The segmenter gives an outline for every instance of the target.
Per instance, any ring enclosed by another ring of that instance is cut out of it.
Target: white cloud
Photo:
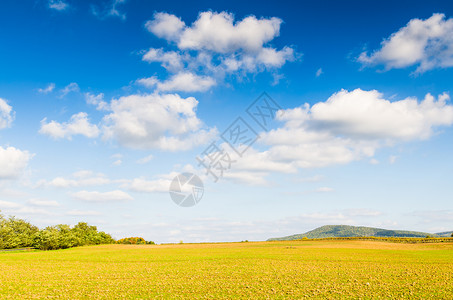
[[[52,215],[53,213],[45,209],[41,208],[31,207],[22,205],[17,209],[15,209],[11,211],[15,214],[23,214],[28,215],[32,214],[39,215]]]
[[[163,67],[168,70],[172,72],[177,72],[183,69],[184,65],[184,58],[178,53],[174,51],[170,51],[166,52],[162,49],[158,49],[150,48],[143,56],[142,60],[149,62],[160,62]]]
[[[48,7],[52,9],[54,9],[58,11],[62,11],[67,9],[69,8],[69,4],[66,2],[62,0],[49,0],[48,3]]]
[[[0,200],[0,207],[3,208],[8,208],[12,209],[21,207],[23,205],[13,202]]]
[[[327,187],[322,187],[318,188],[314,191],[316,192],[325,193],[329,192],[333,192],[334,190],[333,188]]]
[[[120,153],[116,153],[112,155],[111,156],[110,158],[116,159],[120,159],[124,156]]]
[[[68,94],[72,92],[80,92],[80,89],[77,83],[74,82],[67,85],[67,86],[60,90],[61,96],[60,94],[60,98],[62,98],[66,96]]]
[[[18,177],[22,174],[24,170],[27,166],[29,161],[33,156],[33,154],[31,154],[27,151],[23,151],[13,147],[4,148],[0,146],[0,179],[12,179]]]
[[[92,176],[94,172],[90,170],[82,170],[75,172],[73,174],[72,173],[73,177],[78,178],[86,178]]]
[[[87,103],[88,104],[96,106],[96,109],[99,110],[107,110],[108,108],[108,103],[104,101],[104,94],[102,93],[98,93],[100,94],[96,95],[89,93],[85,93],[84,95]]]
[[[257,186],[269,186],[269,182],[265,179],[266,173],[253,171],[252,172],[248,171],[237,171],[233,169],[233,170],[225,172],[223,178],[230,181],[237,183],[242,184]]]
[[[39,88],[38,91],[40,93],[47,94],[51,92],[55,89],[55,85],[54,83],[50,83],[46,88]]]
[[[123,185],[126,189],[127,188],[132,191],[137,192],[151,193],[156,192],[168,192],[171,183],[171,179],[167,178],[163,178],[154,180],[147,180],[143,178],[135,178],[128,183]],[[177,175],[175,172],[175,176]]]
[[[285,123],[279,128],[261,134],[260,144],[269,148],[260,152],[252,148],[248,149],[241,157],[232,155],[232,169],[224,171],[224,178],[248,184],[263,184],[266,176],[273,172],[284,173],[293,173],[302,168],[317,168],[340,164],[344,164],[363,159],[370,159],[371,164],[378,162],[373,157],[378,149],[407,141],[427,139],[435,133],[437,128],[441,126],[451,126],[453,122],[453,106],[447,104],[448,95],[442,94],[436,99],[428,93],[421,102],[414,98],[409,98],[392,102],[385,99],[382,94],[374,90],[368,91],[357,89],[350,92],[343,90],[334,94],[325,101],[317,103],[312,106],[306,104],[302,106],[278,112],[277,118]]]
[[[175,73],[181,72],[185,68],[197,73],[221,79],[226,74],[241,71],[246,72],[260,72],[266,69],[273,70],[280,68],[288,61],[294,60],[296,55],[293,49],[287,46],[280,50],[270,47],[266,45],[279,35],[281,20],[277,18],[264,18],[258,19],[254,16],[247,17],[235,23],[233,13],[219,12],[200,12],[196,21],[188,27],[179,17],[165,13],[156,13],[153,20],[147,22],[146,27],[149,31],[159,37],[166,39],[169,43],[176,44],[179,51],[171,51],[165,52],[161,49],[151,49],[144,54],[143,60],[150,62],[159,62],[169,71]]]
[[[126,0],[113,0],[112,6],[111,7],[109,11],[108,10],[108,15],[110,16],[114,16],[118,17],[123,20],[127,19],[126,18],[126,14],[124,13],[119,12],[119,11],[117,8],[118,5],[126,2]]]
[[[89,202],[107,202],[126,201],[130,201],[134,199],[128,194],[120,190],[116,190],[108,192],[88,191],[83,190],[72,194],[73,198],[76,200],[84,201]]]
[[[284,47],[282,50],[278,51],[276,49],[272,48],[263,48],[258,54],[256,62],[258,63],[262,63],[264,66],[269,67],[274,67],[279,68],[283,66],[286,62],[286,61],[290,61],[293,60],[294,56],[294,51],[293,49],[288,47]]]
[[[172,151],[181,150],[186,150],[205,143],[214,137],[217,133],[216,128],[208,129],[202,129],[203,125],[201,121],[197,117],[195,112],[198,102],[194,97],[182,98],[178,95],[174,94],[158,95],[160,94],[148,94],[144,95],[132,95],[113,100],[110,105],[112,112],[104,117],[104,138],[108,139],[114,138],[122,145],[134,148],[155,148]]]
[[[318,77],[323,74],[323,72],[322,68],[319,68],[316,72],[316,77]]]
[[[375,165],[379,164],[380,163],[377,159],[373,158],[369,161],[370,164]]]
[[[435,14],[426,20],[417,19],[413,19],[404,27],[400,29],[382,42],[380,49],[375,51],[371,54],[364,52],[359,56],[358,61],[366,65],[372,65],[383,64],[387,70],[394,68],[403,68],[415,65],[418,66],[415,72],[421,73],[436,68],[445,68],[453,66],[453,18],[446,19],[444,14]]]
[[[127,1],[125,0],[111,0],[109,4],[99,10],[97,6],[91,5],[91,13],[102,20],[108,17],[117,17],[124,21],[126,18],[126,14],[119,11],[118,6],[125,3]]]
[[[8,188],[3,188],[5,189],[0,189],[0,197],[7,198],[22,198],[29,197],[30,195],[29,193],[22,191],[24,190],[19,190]]]
[[[433,133],[433,128],[439,126],[450,126],[453,122],[453,106],[446,103],[450,98],[448,94],[439,95],[437,100],[428,93],[420,103],[415,97],[392,102],[383,98],[382,94],[375,90],[367,91],[357,89],[350,92],[343,90],[331,96],[327,101],[315,104],[310,110],[308,116],[311,126],[322,130],[326,130],[334,134],[371,139],[389,139],[408,140],[429,138]]]
[[[223,64],[225,72],[234,72],[238,71],[243,70],[250,72],[255,72],[262,71],[263,68],[273,69],[282,67],[287,61],[294,61],[294,49],[285,46],[282,50],[278,51],[273,48],[263,48],[259,53],[255,54],[246,54],[239,56],[230,56],[223,59]]]
[[[70,121],[61,123],[54,121],[47,122],[47,118],[44,118],[41,122],[41,127],[39,133],[47,135],[55,139],[59,139],[64,138],[71,140],[73,135],[82,135],[89,138],[94,138],[98,136],[100,132],[98,126],[90,123],[88,117],[87,113],[81,112],[71,116]]]
[[[314,175],[314,176],[302,178],[299,178],[295,181],[302,182],[318,182],[324,179],[324,176],[320,175]]]
[[[23,214],[27,215],[32,214],[47,215],[51,215],[51,212],[48,211],[44,209],[40,208],[25,206],[25,205],[13,202],[6,201],[0,200],[0,207],[3,209],[7,209],[9,213],[19,214]]]
[[[153,33],[160,38],[164,38],[168,40],[173,40],[177,39],[180,35],[182,31],[186,24],[179,18],[173,15],[165,13],[157,13],[154,15],[154,19],[146,22],[145,26],[149,31]]]
[[[173,91],[192,92],[202,92],[206,91],[216,84],[216,82],[214,79],[207,76],[199,76],[189,72],[182,72],[171,76],[168,80],[161,82],[154,77],[139,79],[137,82],[149,88],[155,87],[159,91],[169,92]]]
[[[27,201],[28,204],[36,206],[52,207],[56,207],[61,205],[56,201],[50,200],[45,200],[32,198]]]
[[[263,19],[258,20],[255,16],[249,16],[233,25],[234,17],[231,13],[223,12],[218,13],[209,11],[200,13],[197,20],[188,28],[183,22],[175,16],[160,13],[156,14],[154,20],[147,23],[147,29],[158,36],[168,40],[175,41],[180,49],[203,50],[207,50],[219,53],[230,53],[242,50],[249,52],[259,53],[265,44],[278,36],[282,20],[277,18]]]
[[[15,113],[12,109],[12,107],[8,104],[6,100],[0,98],[0,129],[2,129],[10,127],[15,117]]]
[[[100,215],[100,213],[96,211],[90,210],[81,210],[75,209],[67,212],[66,214],[72,216],[91,216]]]
[[[365,91],[358,89],[350,92],[343,90],[331,96],[327,101],[317,103],[310,108],[308,104],[302,107],[286,110],[284,114],[280,114],[279,119],[286,122],[284,127],[271,131],[263,135],[262,141],[272,147],[268,150],[268,159],[272,161],[286,162],[290,165],[303,168],[316,167],[321,167],[333,164],[344,164],[367,157],[371,158],[378,148],[400,142],[430,138],[437,126],[450,126],[453,122],[453,106],[445,104],[449,96],[445,94],[439,96],[437,101],[429,93],[421,103],[412,98],[391,102],[383,98],[382,94],[376,91]]]
[[[103,99],[103,94],[96,95],[85,94],[88,103],[109,111],[103,118],[101,124],[101,129],[95,124],[90,123],[87,113],[81,112],[73,115],[68,122],[47,121],[45,117],[41,122],[41,127],[39,133],[47,135],[55,139],[65,138],[71,140],[74,135],[82,135],[89,138],[97,138],[102,132],[104,140],[114,139],[124,146],[134,148],[149,149],[153,148],[174,151],[187,150],[206,143],[217,134],[217,128],[206,128],[202,122],[196,115],[197,100],[193,97],[183,98],[176,94],[155,94],[131,95],[112,100],[107,104]],[[200,77],[190,77],[192,81],[185,82],[183,78],[176,76],[173,81],[158,83],[161,88],[166,89],[176,88],[180,84],[180,89],[192,90],[197,89],[203,89],[210,84],[208,79]],[[198,78],[200,82],[192,82]],[[120,165],[120,160],[115,163]]]
[[[105,185],[111,183],[111,180],[102,175],[97,175],[99,176],[89,177],[91,178],[79,179],[77,185],[78,186],[96,186]]]
[[[45,181],[40,182],[40,186],[41,184],[45,184],[45,185],[59,188],[63,188],[74,187],[78,185],[78,183],[76,180],[72,180],[66,179],[62,177],[57,177],[55,178],[49,182],[43,182]]]
[[[152,160],[153,159],[153,155],[149,155],[147,156],[142,158],[136,161],[136,163],[141,164],[145,164]]]
[[[42,186],[47,187],[64,188],[68,188],[90,186],[99,186],[109,184],[113,182],[104,175],[103,173],[95,174],[91,171],[86,170],[82,170],[74,173],[71,178],[60,177],[56,177],[50,181],[44,180],[40,180],[37,184],[37,188]]]
[[[346,212],[349,216],[356,217],[372,217],[381,216],[383,213],[380,211],[368,209],[350,209],[346,210]]]

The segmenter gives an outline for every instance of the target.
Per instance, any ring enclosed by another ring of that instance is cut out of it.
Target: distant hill
[[[453,231],[449,231],[447,232],[443,232],[437,233],[434,235],[441,237],[451,237],[453,233]]]
[[[429,235],[432,236],[451,236],[451,232],[446,232],[434,234],[432,233],[410,231],[394,230],[389,230],[377,228],[359,226],[337,225],[326,225],[307,232],[302,234],[297,234],[285,237],[275,238],[268,239],[268,241],[289,240],[294,240],[301,239],[305,237],[312,239],[318,238],[339,237],[360,237],[364,236],[385,237],[425,237]]]

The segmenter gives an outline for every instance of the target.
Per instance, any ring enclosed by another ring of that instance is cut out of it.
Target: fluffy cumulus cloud
[[[428,93],[420,103],[415,97],[393,102],[384,99],[383,95],[376,90],[368,91],[357,89],[350,92],[343,90],[333,95],[325,102],[316,103],[311,109],[301,112],[307,114],[307,119],[311,128],[327,131],[331,134],[346,136],[355,138],[374,139],[407,140],[411,140],[420,138],[424,139],[431,136],[435,127],[452,125],[453,119],[453,106],[446,104],[450,97],[445,93],[436,98]],[[290,113],[282,118],[292,122]]]
[[[155,77],[139,79],[137,82],[149,88],[156,87],[158,91],[169,92],[175,91],[190,92],[202,92],[206,91],[216,84],[216,82],[213,78],[206,76],[199,76],[189,72],[181,72],[171,76],[168,80],[161,82]]]
[[[144,54],[142,59],[147,62],[160,62],[164,68],[170,71],[176,72],[180,70],[184,67],[184,58],[178,53],[174,51],[168,51],[166,52],[162,49],[157,49],[151,48]]]
[[[102,135],[104,141],[113,140],[124,146],[139,149],[157,149],[173,151],[184,151],[205,144],[217,135],[217,128],[207,128],[197,116],[196,111],[198,102],[194,97],[183,98],[176,94],[135,94],[111,100],[110,103],[105,102],[103,93],[97,95],[86,93],[85,97],[88,104],[94,105],[99,110],[106,111],[102,120],[99,125],[91,123],[87,113],[83,112],[75,114],[66,122],[49,121],[45,117],[41,122],[39,133],[49,136],[55,139],[66,139],[71,140],[73,136],[80,135],[90,138],[96,138]],[[152,83],[158,86],[158,89],[168,91],[176,89],[186,91],[196,91],[205,90],[211,85],[216,83],[212,79],[189,74],[177,74],[167,81]],[[72,181],[56,179],[53,185],[62,185],[75,186]],[[142,84],[149,85],[153,78],[142,79]],[[116,160],[116,165],[121,164],[121,160]]]
[[[254,16],[250,16],[234,24],[234,17],[231,13],[223,12],[217,13],[208,11],[200,13],[197,20],[190,26],[186,26],[184,22],[174,16],[163,13],[156,13],[155,19],[146,23],[147,29],[159,37],[176,42],[180,49],[203,50],[207,50],[220,53],[230,53],[242,50],[249,52],[259,53],[263,49],[263,45],[278,36],[282,20],[278,18],[263,19],[259,20]]]
[[[365,65],[375,65],[380,64],[384,65],[386,69],[401,68],[417,65],[416,72],[420,73],[435,68],[445,68],[453,66],[453,18],[446,19],[444,14],[433,14],[433,16],[425,20],[417,19],[410,20],[408,24],[394,33],[388,38],[381,43],[381,48],[370,54],[363,52],[357,60]]]
[[[23,151],[13,147],[8,147],[6,148],[0,147],[0,179],[12,179],[21,176],[26,167],[27,167],[28,163],[33,156],[27,151]]]
[[[122,145],[134,148],[154,148],[173,151],[180,150],[186,150],[199,145],[204,144],[215,136],[217,132],[216,128],[208,129],[202,129],[203,125],[200,119],[196,115],[196,109],[198,102],[194,97],[183,98],[175,94],[167,94],[163,95],[155,94],[150,94],[146,95],[132,95],[113,100],[110,105],[111,113],[104,116],[104,139],[114,138]]]
[[[5,128],[10,127],[14,119],[14,112],[12,108],[7,102],[7,101],[1,98],[0,99],[0,129],[4,129]]]
[[[280,68],[287,62],[295,59],[295,51],[290,47],[286,46],[279,50],[267,44],[279,36],[282,20],[278,18],[258,19],[254,16],[249,16],[239,21],[235,22],[233,14],[222,12],[218,13],[209,11],[200,13],[196,21],[188,26],[177,16],[165,13],[156,13],[153,19],[147,22],[145,26],[150,32],[176,46],[177,51],[167,51],[151,48],[143,56],[143,61],[158,62],[171,73],[179,73],[187,69],[200,72],[211,77],[223,77],[234,72],[259,72],[265,70],[276,70]]]
[[[431,137],[439,127],[453,125],[453,106],[447,103],[450,97],[446,94],[440,95],[436,98],[428,93],[421,102],[414,98],[408,98],[396,101],[386,100],[382,94],[375,90],[367,91],[357,89],[352,91],[342,90],[334,94],[325,101],[317,103],[312,106],[306,104],[302,106],[282,111],[277,114],[277,119],[284,122],[283,126],[262,134],[259,142],[268,147],[266,151],[247,150],[242,157],[232,157],[235,161],[232,165],[232,170],[225,174],[225,178],[249,184],[262,184],[265,176],[273,172],[284,173],[294,173],[301,168],[316,168],[339,164],[344,164],[363,159],[372,159],[378,149],[413,140],[422,140]]]
[[[74,135],[82,135],[89,138],[93,138],[98,136],[100,132],[99,128],[95,125],[90,123],[87,113],[82,112],[73,115],[68,122],[58,123],[60,122],[52,121],[48,122],[46,117],[41,122],[41,127],[39,133],[47,135],[55,139],[60,139],[65,138],[70,140]]]
[[[334,94],[324,102],[315,103],[311,108],[308,104],[301,107],[286,110],[280,114],[278,118],[286,123],[283,127],[269,132],[263,137],[263,141],[273,147],[268,151],[272,157],[294,162],[298,167],[311,167],[322,166],[337,163],[346,163],[354,160],[373,156],[378,147],[411,140],[430,138],[436,127],[453,125],[453,106],[446,103],[449,98],[448,94],[442,94],[436,99],[428,93],[421,102],[414,98],[409,98],[392,102],[383,98],[382,94],[375,90],[367,91],[357,89],[352,91],[343,90]]]
[[[84,94],[87,104],[88,104],[96,106],[96,109],[99,110],[107,110],[108,108],[108,103],[104,101],[104,94],[102,93],[95,95],[91,93],[86,93]]]

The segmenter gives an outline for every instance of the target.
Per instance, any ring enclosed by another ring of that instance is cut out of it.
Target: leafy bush
[[[115,242],[118,244],[156,244],[152,241],[146,241],[144,238],[140,237],[127,237],[129,238],[124,238],[117,241]]]

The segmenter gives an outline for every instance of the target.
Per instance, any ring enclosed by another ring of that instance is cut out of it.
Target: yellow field
[[[141,299],[158,298],[183,299],[191,298],[208,299],[250,298],[255,299],[342,298],[371,298],[453,299],[453,243],[427,244],[403,244],[367,241],[293,241],[285,242],[228,243],[220,244],[144,245],[110,245],[83,247],[64,250],[9,253],[0,253],[0,299],[56,298],[73,299],[83,298],[100,299],[127,298]]]

